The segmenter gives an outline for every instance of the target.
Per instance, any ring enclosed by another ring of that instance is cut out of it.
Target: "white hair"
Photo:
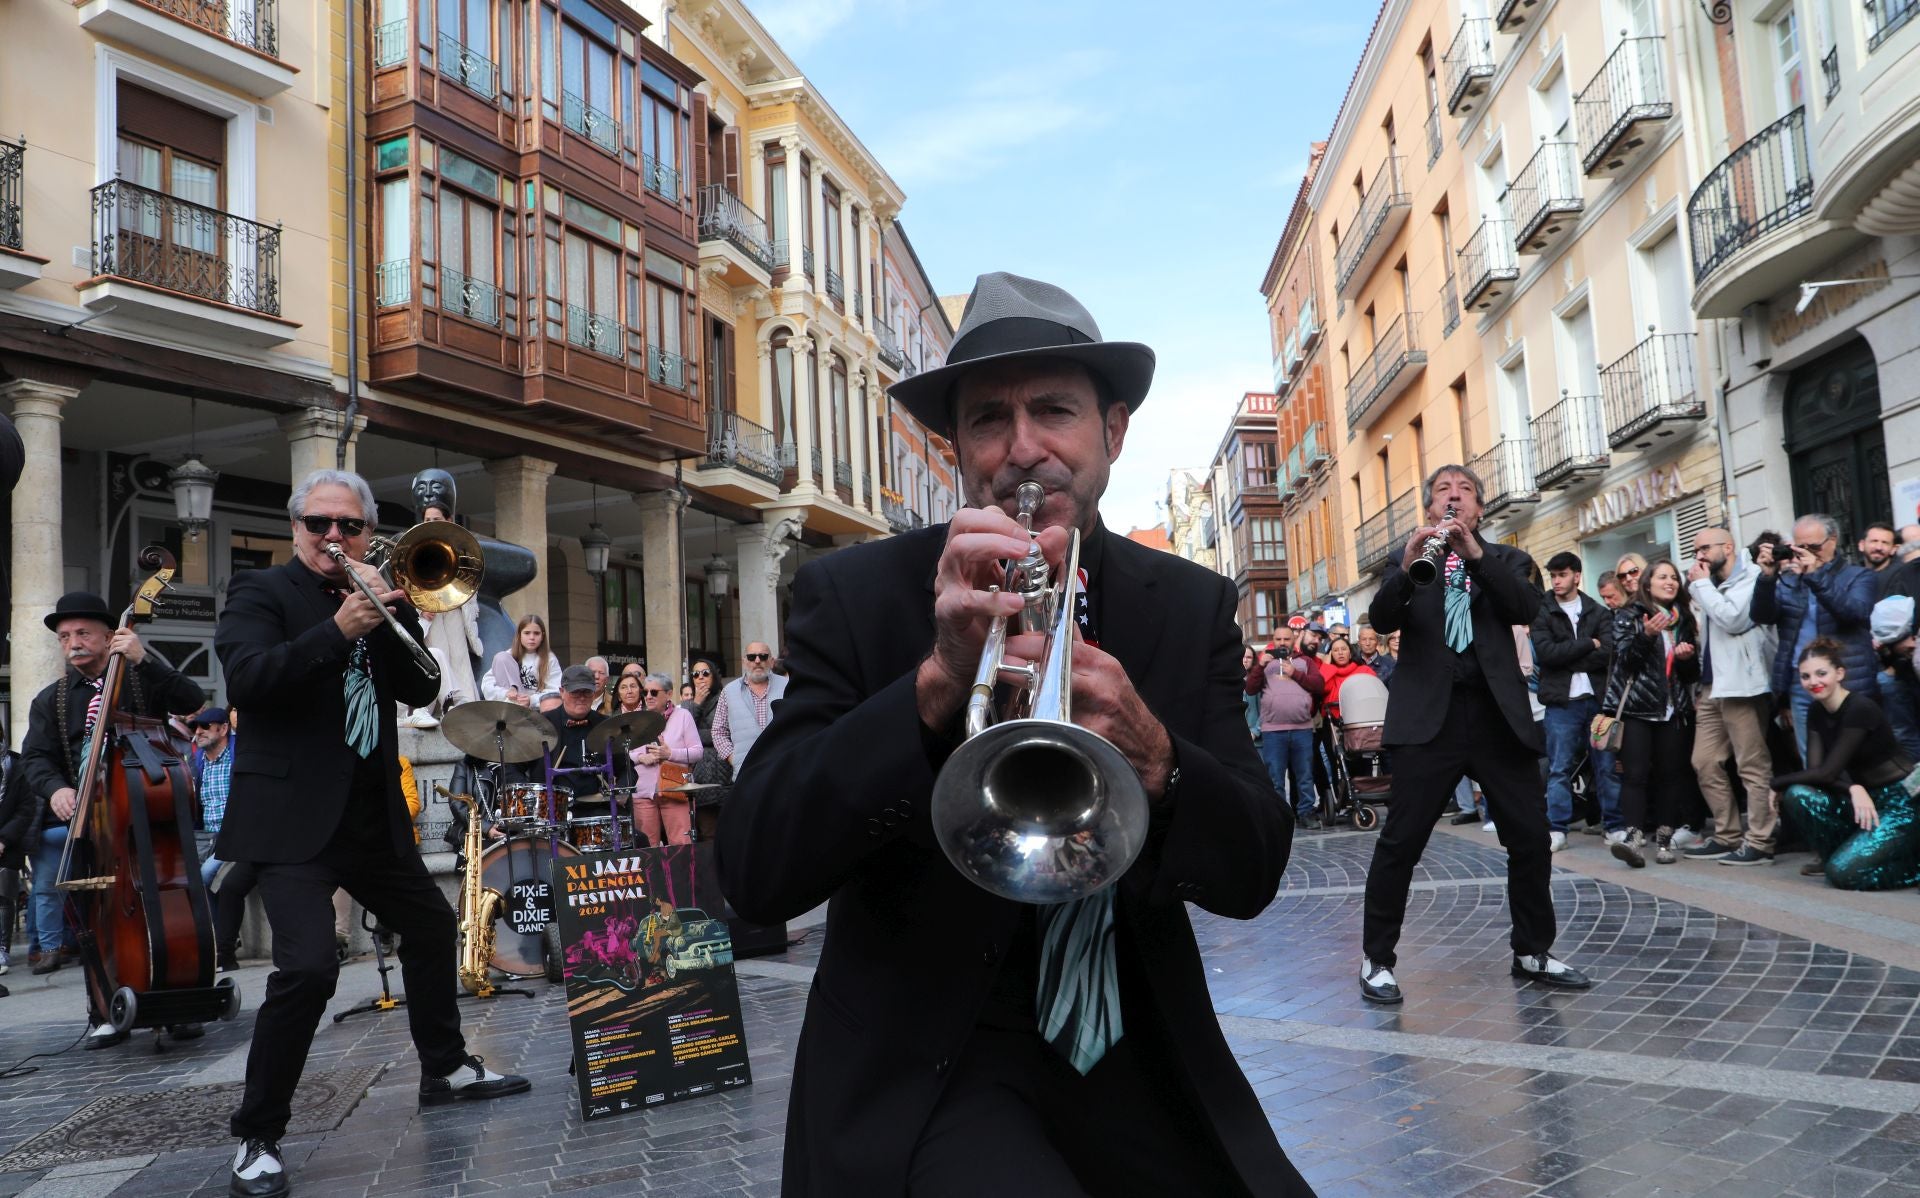
[[[675,689],[672,679],[661,673],[650,673],[645,676],[645,682],[657,684],[662,690],[672,694]]]
[[[317,487],[331,485],[347,488],[355,494],[359,501],[369,526],[378,525],[377,502],[369,484],[357,473],[333,469],[320,469],[309,473],[294,489],[287,504],[290,519],[297,521],[305,514],[305,508],[312,491]]]

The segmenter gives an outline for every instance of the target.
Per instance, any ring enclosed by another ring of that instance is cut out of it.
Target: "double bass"
[[[57,877],[73,917],[92,1009],[118,1032],[233,1018],[239,1008],[239,993],[231,978],[216,980],[211,900],[202,880],[194,833],[198,801],[186,763],[192,745],[167,721],[123,711],[119,701],[128,668],[123,653],[111,653],[101,681],[101,707],[76,783],[77,799]],[[166,549],[150,545],[139,557],[141,569],[155,572],[142,583],[119,621],[122,630],[152,618],[155,598],[169,588],[178,563]]]

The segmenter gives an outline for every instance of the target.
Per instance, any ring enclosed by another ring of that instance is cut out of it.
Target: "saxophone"
[[[495,924],[504,900],[499,891],[483,887],[481,858],[484,841],[484,821],[478,801],[472,795],[454,795],[436,784],[435,790],[449,803],[460,802],[467,806],[468,821],[465,839],[460,902],[461,921],[459,927],[461,941],[457,974],[463,986],[476,997],[489,998],[495,989],[490,979],[490,962],[495,946]]]

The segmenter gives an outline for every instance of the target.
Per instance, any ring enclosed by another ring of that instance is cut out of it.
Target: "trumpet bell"
[[[461,526],[446,520],[419,523],[381,546],[385,550],[380,568],[420,611],[437,614],[456,609],[477,595],[484,573],[484,557],[477,538]]]
[[[1144,846],[1148,821],[1147,796],[1136,772],[1116,746],[1085,728],[1048,719],[1019,719],[998,723],[965,741],[955,750],[936,780],[931,806],[935,840],[956,869],[973,883],[1001,897],[1029,904],[1062,904],[1097,892],[1124,875]]]

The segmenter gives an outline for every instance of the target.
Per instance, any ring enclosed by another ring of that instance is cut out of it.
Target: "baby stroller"
[[[1388,699],[1387,686],[1374,675],[1362,673],[1347,678],[1339,688],[1340,716],[1330,718],[1334,751],[1330,754],[1329,772],[1333,782],[1323,817],[1329,821],[1347,819],[1359,830],[1373,829],[1380,819],[1373,805],[1386,802],[1391,783],[1382,739]]]

